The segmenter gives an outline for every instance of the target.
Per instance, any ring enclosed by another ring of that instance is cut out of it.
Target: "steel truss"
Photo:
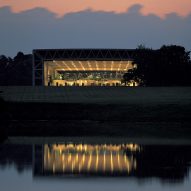
[[[33,86],[40,86],[44,85],[44,61],[63,60],[76,60],[83,61],[87,60],[108,61],[118,61],[133,60],[135,51],[132,49],[37,49],[33,50]]]

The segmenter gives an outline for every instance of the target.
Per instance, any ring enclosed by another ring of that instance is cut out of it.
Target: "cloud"
[[[153,48],[158,48],[164,44],[178,44],[184,46],[189,50],[191,46],[191,37],[190,33],[191,29],[191,14],[184,18],[172,12],[162,19],[154,14],[142,15],[142,9],[145,8],[141,5],[137,4],[129,8],[128,12],[120,13],[100,11],[96,11],[89,9],[73,13],[69,13],[62,17],[58,18],[55,14],[43,8],[37,8],[19,13],[13,13],[10,7],[6,7],[0,8],[0,20],[1,31],[0,32],[0,54],[5,54],[10,56],[14,56],[19,51],[31,53],[33,49],[38,48],[135,48],[142,43]]]
[[[127,11],[132,5],[137,4],[141,4],[145,7],[142,10],[142,15],[155,14],[158,16],[163,17],[167,14],[174,12],[180,15],[185,17],[191,13],[191,0],[0,0],[0,7],[10,6],[14,13],[18,13],[39,7],[44,8],[56,14],[57,16],[61,17],[69,13],[82,11],[87,9],[91,9],[94,11],[103,11],[108,12],[123,13]]]

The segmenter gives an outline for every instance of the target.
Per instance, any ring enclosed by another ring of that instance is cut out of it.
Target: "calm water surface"
[[[0,186],[2,191],[15,190],[21,191],[28,190],[42,191],[57,190],[91,190],[95,191],[100,190],[108,191],[117,190],[163,190],[177,190],[188,191],[191,187],[190,167],[191,161],[191,146],[181,145],[183,146],[155,145],[139,145],[135,143],[107,144],[103,143],[95,144],[81,143],[64,142],[60,143],[38,145],[4,144],[0,145]]]

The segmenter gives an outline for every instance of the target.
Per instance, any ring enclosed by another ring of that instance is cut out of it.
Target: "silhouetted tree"
[[[189,57],[190,52],[187,52],[184,47],[173,45],[169,46],[162,46],[159,50],[160,57],[160,61],[159,63],[161,67],[160,71],[163,72],[163,79],[162,81],[164,85],[179,85],[181,86],[188,85],[190,73],[189,68],[191,64],[190,61],[190,55]]]
[[[191,69],[190,55],[189,57],[190,52],[187,52],[184,47],[173,45],[169,46],[163,46],[158,50],[154,50],[147,48],[142,47],[135,50],[135,61],[138,65],[137,74],[143,77],[143,82],[148,86],[179,86],[191,85],[191,78],[190,80],[191,73]]]
[[[21,52],[18,52],[16,56],[14,57],[14,61],[19,61],[20,59],[20,61],[24,59],[25,55]]]
[[[32,55],[25,55],[21,52],[20,52],[13,58],[15,59],[8,58],[5,56],[4,55],[0,56],[0,85],[32,85]]]
[[[127,84],[127,83],[134,79],[135,75],[134,76],[134,71],[132,69],[130,70],[126,73],[123,75],[123,81],[125,84],[126,86]]]
[[[123,84],[128,85],[128,83],[135,82],[139,84],[139,86],[140,86],[144,85],[142,80],[143,76],[141,76],[138,72],[137,68],[132,69],[128,70],[128,72],[126,72],[123,76],[122,83],[125,83]]]

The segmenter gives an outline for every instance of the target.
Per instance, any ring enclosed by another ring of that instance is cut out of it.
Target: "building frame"
[[[33,70],[32,68],[33,73],[33,77],[32,82],[33,86],[43,86],[44,84],[44,62],[48,61],[61,60],[74,60],[85,61],[89,60],[104,61],[132,61],[134,60],[134,56],[135,50],[133,49],[34,49],[33,52]]]

